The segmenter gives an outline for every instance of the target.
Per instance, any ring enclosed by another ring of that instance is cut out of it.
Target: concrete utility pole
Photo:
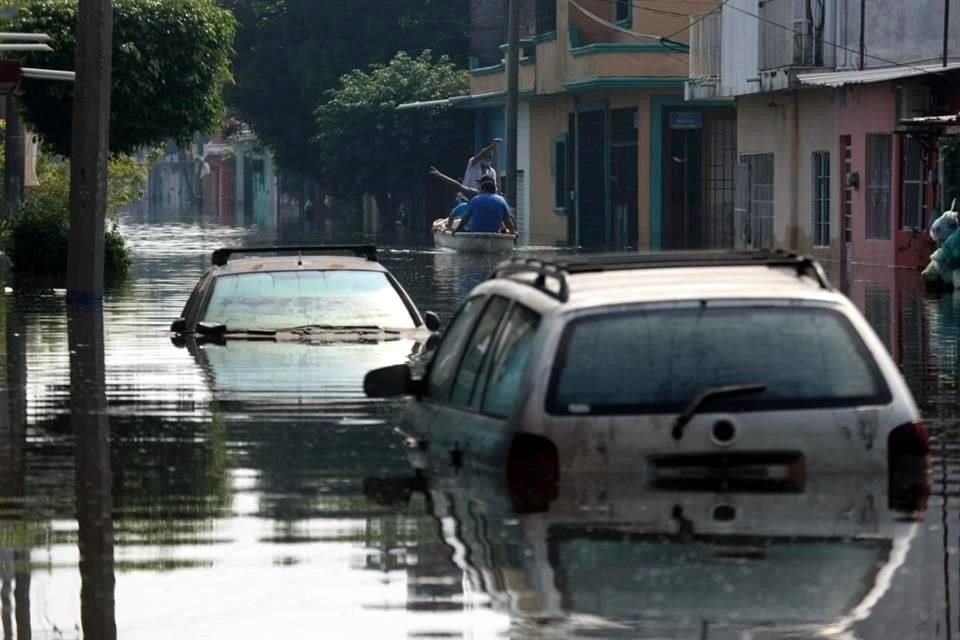
[[[110,110],[112,28],[113,24],[112,0],[79,0],[77,21],[76,78],[73,103],[70,199],[70,224],[67,284],[68,300],[98,300],[102,298],[104,274],[104,243]]]
[[[944,23],[943,42],[942,63],[945,68],[948,64],[949,45],[949,39],[950,29],[949,25],[950,13],[950,0],[944,0]]]
[[[508,45],[506,65],[507,86],[506,101],[506,156],[505,160],[506,188],[505,195],[509,204],[515,210],[517,206],[517,190],[516,186],[517,170],[517,132],[519,89],[519,29],[521,0],[509,0],[508,15]]]

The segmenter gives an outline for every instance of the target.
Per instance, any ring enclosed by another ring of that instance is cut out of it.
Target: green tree
[[[319,168],[312,140],[318,132],[313,111],[343,74],[372,63],[386,63],[398,50],[418,51],[429,48],[441,54],[448,54],[456,61],[465,63],[469,44],[469,0],[222,0],[234,13],[238,19],[237,50],[233,71],[237,82],[227,89],[227,100],[230,108],[251,125],[258,135],[275,153],[279,166],[286,172],[305,177],[314,176]]]
[[[324,184],[336,185],[343,195],[375,194],[381,211],[390,211],[386,195],[392,193],[395,204],[408,195],[432,163],[443,164],[451,152],[462,159],[464,149],[468,149],[470,128],[468,112],[440,106],[423,109],[396,109],[402,103],[433,100],[466,93],[469,86],[469,72],[458,68],[446,55],[434,60],[431,51],[425,51],[415,58],[401,51],[387,64],[371,65],[368,70],[355,70],[342,77],[340,87],[328,91],[328,100],[317,109],[317,158],[322,168],[320,175]]]
[[[217,6],[213,0],[114,0],[112,96],[111,100],[110,145],[113,152],[132,152],[142,147],[155,145],[169,138],[185,141],[197,131],[210,131],[221,124],[224,113],[222,86],[231,80],[230,69],[235,22],[230,12]],[[17,56],[25,66],[65,69],[74,69],[76,14],[76,0],[24,0],[19,6],[18,16],[10,30],[47,33],[52,36],[54,53],[22,53]],[[69,83],[23,79],[19,94],[24,117],[40,135],[47,146],[61,155],[70,155],[73,86]]]

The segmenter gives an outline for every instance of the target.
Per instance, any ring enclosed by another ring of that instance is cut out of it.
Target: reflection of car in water
[[[467,473],[455,479],[427,480],[429,503],[455,559],[473,587],[488,594],[495,608],[510,613],[514,627],[533,626],[546,637],[559,632],[584,633],[597,628],[618,637],[773,638],[791,630],[803,638],[839,631],[864,618],[889,585],[906,554],[916,526],[910,514],[889,509],[885,476],[845,475],[811,477],[803,493],[739,493],[643,490],[630,476],[573,477],[559,485],[550,504],[533,504],[503,483],[500,475]],[[922,508],[922,501],[899,508]]]

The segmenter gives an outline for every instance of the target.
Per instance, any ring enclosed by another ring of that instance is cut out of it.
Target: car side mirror
[[[186,330],[186,323],[185,318],[181,317],[173,321],[170,326],[170,331],[176,333],[184,333]]]
[[[424,312],[424,323],[426,328],[432,332],[438,331],[440,328],[440,320],[437,314],[431,311]]]
[[[413,380],[410,367],[406,364],[398,364],[369,371],[364,378],[363,388],[367,397],[376,398],[394,397],[404,395],[420,395],[423,385],[422,381]]]
[[[207,337],[216,338],[224,336],[226,332],[226,325],[218,322],[199,322],[196,329],[199,334]]]

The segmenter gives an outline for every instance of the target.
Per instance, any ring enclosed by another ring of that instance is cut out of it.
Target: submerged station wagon
[[[415,466],[453,470],[469,465],[556,476],[571,472],[641,472],[653,485],[680,487],[705,480],[724,487],[790,482],[801,487],[809,472],[881,472],[914,474],[927,466],[928,436],[909,390],[885,348],[854,305],[830,285],[819,263],[802,256],[776,251],[579,255],[546,260],[517,258],[499,265],[491,278],[474,289],[456,314],[421,378],[414,379],[407,364],[369,372],[364,387],[370,396],[416,395],[401,428]]]

